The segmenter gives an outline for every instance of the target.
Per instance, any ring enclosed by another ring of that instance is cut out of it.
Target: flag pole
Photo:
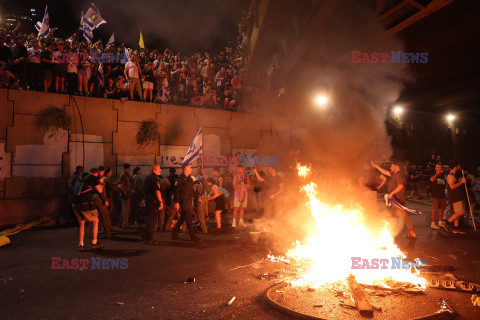
[[[469,209],[472,221],[475,231],[477,231],[476,225],[475,222],[473,215],[471,204],[470,202],[468,190],[465,178],[464,172],[462,169],[462,174],[463,178],[465,181],[464,185],[465,187],[467,199],[469,207]]]

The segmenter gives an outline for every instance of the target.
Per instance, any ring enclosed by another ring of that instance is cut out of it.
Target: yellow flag
[[[142,33],[140,30],[140,35],[139,44],[140,48],[144,49],[145,47]]]

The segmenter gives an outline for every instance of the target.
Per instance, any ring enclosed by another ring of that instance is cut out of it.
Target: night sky
[[[117,44],[124,42],[134,48],[138,47],[139,30],[142,31],[147,48],[155,48],[162,49],[167,47],[187,53],[198,51],[217,51],[222,49],[228,41],[234,41],[238,29],[236,25],[240,18],[240,11],[248,6],[248,1],[242,0],[207,0],[203,1],[193,0],[149,0],[137,1],[115,0],[96,0],[95,4],[104,18],[107,22],[94,31],[94,42],[100,39],[105,43],[114,31]],[[59,28],[55,34],[59,37],[68,37],[78,30],[81,15],[81,11],[86,12],[92,0],[50,0],[46,1],[30,0],[4,0],[4,13],[11,8],[34,8],[38,13],[35,20],[41,22],[45,8],[48,3],[51,25]],[[32,31],[34,22],[31,26],[24,26],[23,31]]]

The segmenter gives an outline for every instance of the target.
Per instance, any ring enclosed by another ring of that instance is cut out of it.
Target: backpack
[[[218,187],[224,196],[228,198],[229,196],[229,192],[225,189],[221,187]]]
[[[73,189],[73,194],[74,198],[78,198],[81,194],[89,191],[93,188],[87,184],[86,183],[86,179],[92,174],[88,173],[82,173],[77,179],[75,182]],[[83,191],[82,191],[85,184],[87,187],[87,189]]]

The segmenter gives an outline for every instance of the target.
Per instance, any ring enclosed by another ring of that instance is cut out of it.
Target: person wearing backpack
[[[211,190],[208,200],[215,200],[215,216],[217,227],[217,231],[221,230],[221,215],[222,211],[226,209],[227,205],[227,200],[229,193],[227,190],[216,185],[214,178],[208,178],[207,183]]]
[[[84,253],[85,249],[84,245],[85,225],[86,219],[92,224],[92,243],[91,248],[94,249],[102,248],[103,244],[97,242],[99,221],[98,214],[93,198],[95,194],[99,195],[104,205],[108,207],[109,204],[106,198],[102,193],[103,189],[98,177],[99,176],[99,172],[97,168],[92,168],[89,173],[82,173],[78,178],[74,186],[74,203],[72,206],[79,223],[79,229],[78,233],[79,237],[79,251]]]

